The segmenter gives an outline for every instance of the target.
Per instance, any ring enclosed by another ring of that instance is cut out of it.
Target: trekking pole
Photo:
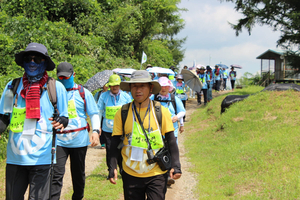
[[[50,178],[49,195],[49,200],[51,200],[51,196],[52,184],[54,172],[54,161],[55,151],[56,135],[56,130],[53,126],[52,132],[53,131],[52,145],[51,154],[51,163],[50,174]],[[53,119],[57,119],[55,118],[58,117],[58,113],[55,111],[53,115]]]

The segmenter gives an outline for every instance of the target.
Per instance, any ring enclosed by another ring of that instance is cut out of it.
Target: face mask
[[[23,65],[25,70],[25,71],[27,75],[28,80],[31,82],[36,82],[40,80],[43,76],[46,69],[46,65],[45,61],[43,61],[39,64],[34,63],[36,62],[32,62],[26,63],[25,61]]]
[[[73,87],[74,83],[74,77],[72,74],[71,77],[68,79],[64,79],[62,80],[58,79],[58,81],[59,81],[63,84],[66,89],[69,89]]]

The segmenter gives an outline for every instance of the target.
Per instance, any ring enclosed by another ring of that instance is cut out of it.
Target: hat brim
[[[130,91],[130,84],[135,83],[150,83],[154,86],[151,93],[153,94],[157,94],[159,93],[161,89],[161,85],[156,81],[140,81],[136,80],[138,81],[127,81],[121,82],[120,86],[121,90],[126,91]]]
[[[51,59],[49,56],[45,55],[44,55],[41,53],[37,51],[22,51],[16,54],[15,55],[15,60],[16,64],[22,67],[23,67],[23,58],[25,54],[26,53],[30,52],[34,52],[38,53],[42,55],[46,58],[47,62],[47,66],[46,69],[47,71],[51,71],[55,69],[55,64]]]
[[[121,84],[119,83],[107,83],[107,86],[119,86]]]
[[[74,73],[72,72],[73,73],[67,72],[61,72],[57,73],[57,76],[60,77],[60,76],[69,77]]]

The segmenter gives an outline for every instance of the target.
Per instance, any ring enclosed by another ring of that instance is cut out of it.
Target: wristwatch
[[[99,134],[100,133],[99,129],[93,129],[93,132],[97,132]]]

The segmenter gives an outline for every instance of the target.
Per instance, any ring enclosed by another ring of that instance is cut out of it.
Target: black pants
[[[221,90],[220,89],[221,80],[216,80],[215,83],[216,81],[216,86],[215,90],[217,91]]]
[[[111,167],[109,163],[110,163],[111,153],[111,145],[112,133],[107,132],[103,131],[102,132],[103,136],[104,135],[106,142],[106,161],[108,169],[108,171]],[[118,165],[120,169],[120,174],[122,170],[122,158],[119,152],[119,154],[120,155],[117,160],[118,160]]]
[[[49,200],[49,191],[50,187],[49,183],[50,177],[50,165],[23,166],[18,165],[6,164],[6,200],[24,200],[24,195],[29,183],[29,200]],[[50,159],[50,154],[49,157]]]
[[[144,178],[135,177],[130,175],[123,171],[122,174],[124,197],[125,200],[145,200],[147,194],[147,200],[164,200],[167,188],[168,173],[167,173],[160,175]]]
[[[231,80],[231,88],[234,89],[235,84],[235,80]]]
[[[186,100],[181,100],[183,104],[185,109],[186,109]],[[185,115],[183,118],[184,122],[185,120]]]
[[[57,163],[54,166],[54,173],[52,187],[51,196],[52,196],[51,200],[53,200],[60,199],[61,191],[63,184],[63,177],[65,173],[65,165],[69,155],[70,155],[70,166],[72,179],[73,189],[73,193],[72,198],[73,200],[78,199],[82,199],[84,195],[85,179],[85,161],[87,149],[87,146],[79,148],[69,148],[58,146],[57,147],[56,159]]]
[[[100,143],[101,145],[106,143],[105,137],[104,134],[101,134],[99,138],[100,139]],[[102,117],[101,124],[102,126],[100,127],[103,127],[103,119]]]
[[[225,79],[224,77],[223,81],[224,91],[226,89],[227,85],[226,86],[227,82],[227,78]]]
[[[206,105],[207,101],[207,89],[202,89],[201,91],[203,92],[204,102]],[[197,92],[197,99],[198,103],[201,103],[201,92]]]

